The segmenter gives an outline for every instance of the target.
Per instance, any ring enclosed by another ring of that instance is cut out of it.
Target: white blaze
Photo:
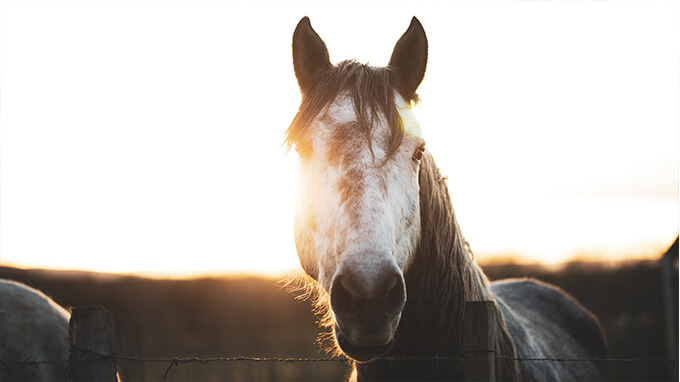
[[[296,211],[295,228],[296,243],[303,267],[311,274],[317,274],[318,280],[327,291],[339,262],[349,260],[366,269],[371,267],[371,262],[378,261],[362,254],[376,251],[390,254],[402,272],[407,268],[419,235],[420,223],[418,173],[419,163],[413,159],[413,153],[423,143],[418,122],[412,111],[411,105],[397,95],[395,102],[403,124],[404,135],[401,145],[389,159],[385,161],[390,128],[382,119],[372,129],[370,146],[363,136],[351,137],[351,142],[343,142],[355,155],[339,164],[332,164],[328,159],[332,143],[330,139],[337,129],[346,128],[358,120],[350,97],[341,93],[328,108],[311,123],[306,132],[308,141],[312,143],[312,155],[301,160],[300,171],[300,186]],[[354,187],[353,195],[342,195],[343,187]],[[349,179],[359,184],[344,184]]]

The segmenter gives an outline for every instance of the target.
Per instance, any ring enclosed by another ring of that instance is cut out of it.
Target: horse
[[[421,23],[414,17],[405,33],[397,41],[387,67],[375,67],[349,60],[332,65],[325,43],[313,29],[309,17],[303,17],[294,30],[292,42],[293,69],[302,95],[299,110],[285,133],[284,143],[299,154],[299,185],[294,217],[294,239],[306,286],[317,293],[317,304],[325,318],[320,324],[331,328],[334,350],[348,357],[353,365],[351,379],[360,381],[387,380],[459,380],[463,378],[463,319],[466,301],[487,300],[496,302],[495,349],[497,353],[496,378],[500,380],[606,380],[606,367],[596,360],[568,363],[517,361],[526,357],[606,358],[607,352],[604,335],[597,317],[561,289],[529,278],[490,282],[477,264],[457,222],[446,182],[427,147],[412,107],[420,100],[416,92],[424,77],[428,53],[427,37]]]
[[[67,369],[68,363],[50,363],[34,365],[31,361],[64,361],[69,359],[69,325],[70,313],[41,292],[18,282],[0,279],[0,381],[68,381]]]

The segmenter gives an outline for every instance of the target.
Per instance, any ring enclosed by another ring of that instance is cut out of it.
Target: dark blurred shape
[[[677,236],[675,241],[662,257],[661,264],[663,275],[663,282],[666,334],[667,353],[669,358],[678,359],[678,334],[677,330],[678,326],[678,256],[679,252]],[[669,364],[669,376],[674,380],[678,380],[678,368],[677,364]]]
[[[656,260],[641,260],[639,261],[605,262],[592,262],[576,261],[567,263],[558,268],[539,265],[531,265],[511,263],[496,263],[482,264],[482,268],[491,280],[513,277],[531,277],[557,285],[572,295],[599,318],[607,336],[610,358],[677,359],[677,355],[670,352],[667,343],[665,304],[662,261]],[[610,363],[610,373],[612,381],[677,381],[667,363]],[[677,256],[677,244],[675,244],[675,264],[672,271],[672,286],[675,317],[675,328],[677,328],[678,277]],[[677,350],[678,334],[676,330],[670,339],[676,344],[673,349]]]

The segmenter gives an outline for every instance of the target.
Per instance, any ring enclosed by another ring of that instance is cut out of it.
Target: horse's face
[[[416,18],[397,44],[388,68],[371,68],[351,62],[331,67],[324,43],[312,29],[308,19],[304,18],[297,27],[293,41],[294,68],[303,94],[303,108],[307,97],[314,97],[325,91],[333,92],[329,101],[307,120],[293,140],[300,157],[300,183],[295,218],[295,241],[300,261],[307,274],[316,279],[329,295],[334,321],[334,332],[337,343],[347,355],[359,361],[368,361],[389,351],[406,299],[406,290],[403,275],[413,255],[420,231],[418,170],[425,146],[418,125],[411,112],[411,99],[424,74],[427,46],[424,32]],[[357,104],[372,97],[372,93],[379,95],[387,106],[375,102],[362,105]],[[334,71],[336,80],[345,73],[348,77],[339,81],[323,80],[324,72]],[[360,95],[372,84],[385,86],[377,92]]]

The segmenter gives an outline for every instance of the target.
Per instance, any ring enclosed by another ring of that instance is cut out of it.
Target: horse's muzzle
[[[394,261],[380,261],[371,263],[371,268],[355,264],[343,263],[338,269],[333,279],[330,292],[331,305],[336,323],[334,330],[337,343],[344,353],[359,362],[365,362],[385,354],[389,351],[406,301],[406,292],[404,280],[400,270]]]

